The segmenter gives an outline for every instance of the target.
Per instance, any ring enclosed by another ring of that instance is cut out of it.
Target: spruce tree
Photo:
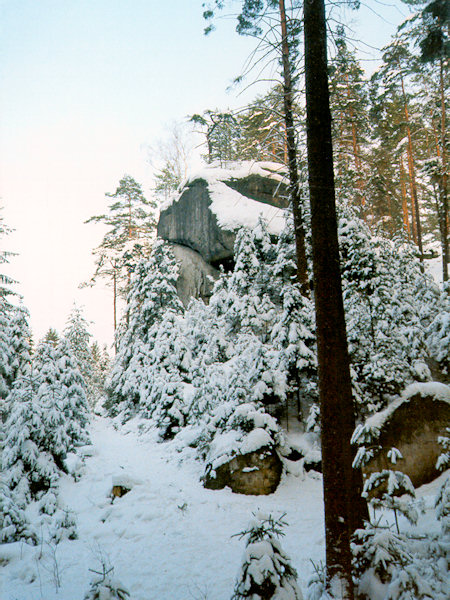
[[[5,477],[4,481],[11,491],[18,507],[23,508],[32,500],[56,485],[60,472],[53,455],[54,446],[53,431],[47,430],[48,422],[45,412],[48,408],[41,401],[42,395],[39,391],[41,384],[36,376],[29,375],[16,380],[8,399],[12,409],[4,426],[6,434],[3,444],[2,461],[2,466]],[[57,459],[63,457],[59,455]]]
[[[283,528],[286,524],[283,518],[275,519],[270,515],[257,513],[246,531],[239,534],[239,538],[246,537],[246,547],[240,572],[237,579],[232,600],[267,600],[279,598],[285,598],[291,600],[302,600],[303,596],[297,584],[297,574],[288,557],[282,548],[278,538],[284,535]]]
[[[129,409],[136,407],[143,398],[140,390],[145,371],[147,358],[154,345],[154,339],[157,328],[165,313],[181,314],[185,311],[175,288],[178,272],[178,268],[175,260],[166,243],[159,239],[154,245],[149,260],[139,263],[130,283],[130,290],[127,301],[127,317],[119,344],[119,350],[107,383],[108,400],[106,405],[111,409],[125,400]]]
[[[88,323],[83,314],[82,309],[74,304],[66,323],[64,331],[64,336],[70,347],[70,351],[77,362],[86,390],[89,398],[93,392],[92,386],[93,372],[93,360],[90,345],[90,340],[92,336],[88,330]]]
[[[62,410],[67,426],[67,433],[69,440],[68,450],[74,450],[78,446],[90,443],[90,439],[87,429],[89,423],[90,413],[85,381],[82,375],[75,356],[72,351],[72,344],[64,337],[58,344],[55,351],[55,357],[56,363],[59,373],[59,378],[62,388]]]

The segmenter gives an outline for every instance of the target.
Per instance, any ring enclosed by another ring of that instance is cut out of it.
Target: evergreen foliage
[[[151,360],[150,353],[156,346],[155,339],[158,327],[165,314],[181,314],[184,310],[176,291],[177,265],[165,242],[157,241],[154,246],[149,260],[139,263],[131,281],[128,298],[127,321],[119,345],[117,356],[107,383],[109,398],[107,406],[113,408],[114,404],[126,403],[127,410],[133,412],[141,401],[144,405],[148,391],[146,386],[149,381],[147,375]]]
[[[91,582],[90,588],[84,596],[84,600],[127,600],[130,596],[128,590],[116,579],[112,576],[111,570],[106,573],[98,574]]]
[[[410,246],[401,239],[391,241],[379,236],[372,236],[368,228],[349,208],[343,206],[339,223],[339,233],[344,301],[350,357],[356,386],[364,395],[359,410],[363,413],[376,411],[385,406],[391,396],[397,394],[408,383],[417,377],[416,368],[418,361],[423,361],[430,353],[427,344],[426,325],[441,313],[439,302],[439,290],[429,277],[423,274]],[[442,349],[441,342],[445,340],[436,340],[437,345]]]
[[[382,598],[388,600],[442,600],[446,599],[448,581],[445,563],[446,544],[444,538],[396,534],[386,527],[367,525],[365,529],[356,530],[352,545],[354,576],[358,584],[359,598],[371,598],[371,590],[376,589]]]
[[[296,581],[297,574],[280,544],[278,538],[284,535],[283,529],[286,524],[284,520],[284,514],[280,519],[275,519],[270,515],[257,513],[247,529],[239,534],[239,538],[246,537],[246,550],[243,557],[241,569],[236,582],[232,600],[239,600],[248,598],[254,600],[268,600],[272,599],[295,600],[302,600],[302,595]]]
[[[165,243],[157,241],[150,259],[138,265],[131,282],[127,310],[117,356],[107,383],[108,397],[106,405],[110,413],[126,419],[136,414],[146,417],[156,424],[162,440],[173,438],[184,431],[209,471],[237,453],[257,449],[256,440],[270,448],[284,447],[285,442],[276,419],[285,419],[287,406],[312,430],[318,429],[317,366],[312,302],[301,294],[295,279],[295,252],[291,222],[276,241],[271,239],[264,222],[260,221],[252,231],[243,228],[236,234],[234,270],[229,273],[221,273],[208,304],[195,300],[184,310],[176,292],[177,266]],[[388,403],[394,395],[413,380],[430,376],[423,362],[430,354],[427,327],[440,315],[442,301],[438,289],[420,270],[419,264],[407,244],[373,235],[351,208],[342,207],[340,221],[342,269],[354,388],[360,416],[370,414]],[[435,340],[442,352],[446,341]]]
[[[74,305],[67,320],[64,332],[64,336],[69,345],[68,349],[76,360],[89,396],[93,393],[92,387],[93,371],[93,361],[90,344],[91,335],[88,330],[88,323],[84,316],[81,308]]]

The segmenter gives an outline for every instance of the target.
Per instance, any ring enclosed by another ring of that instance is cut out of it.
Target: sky
[[[240,72],[253,47],[253,41],[236,35],[234,18],[221,18],[211,36],[203,36],[202,0],[173,0],[169,3],[158,0],[0,0],[0,204],[5,223],[16,231],[0,240],[1,248],[19,253],[5,270],[19,282],[15,289],[22,295],[31,315],[31,326],[37,340],[51,327],[62,331],[74,302],[82,306],[94,338],[103,344],[112,342],[112,293],[103,283],[93,288],[79,289],[79,284],[91,277],[95,266],[91,251],[101,242],[105,230],[98,224],[83,224],[90,216],[105,213],[109,202],[104,193],[114,192],[121,177],[128,172],[142,185],[146,195],[151,196],[153,172],[148,159],[148,148],[167,136],[172,123],[185,120],[186,116],[210,108],[241,107],[264,88],[253,86],[240,94],[225,91]],[[368,70],[375,68],[379,54],[371,48],[384,46],[408,11],[398,0],[382,2],[369,0],[352,18],[356,36],[361,39]],[[229,2],[236,9],[240,2]]]

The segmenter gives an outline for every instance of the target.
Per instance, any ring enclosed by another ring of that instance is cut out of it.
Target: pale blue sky
[[[32,325],[38,338],[51,326],[61,330],[74,299],[85,305],[87,317],[95,321],[92,331],[102,342],[111,340],[111,315],[108,291],[77,290],[78,284],[89,277],[93,268],[90,252],[101,240],[102,232],[93,225],[83,225],[83,220],[106,209],[105,192],[113,192],[123,173],[134,175],[148,194],[152,183],[145,147],[163,136],[168,123],[204,109],[242,106],[257,93],[256,87],[239,98],[225,91],[234,77],[238,75],[252,47],[252,40],[236,36],[232,19],[221,19],[215,32],[206,38],[203,34],[202,0],[173,0],[167,3],[160,0],[0,0],[0,201],[8,224],[17,230],[7,241],[8,249],[20,252],[10,271],[20,282],[19,290],[32,314]],[[365,9],[356,15],[358,35],[371,45],[384,45],[402,17],[395,5],[400,4],[404,16],[408,12],[397,0],[383,4],[369,0]],[[374,12],[386,15],[380,19]]]

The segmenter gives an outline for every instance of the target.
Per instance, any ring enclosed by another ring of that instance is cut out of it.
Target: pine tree
[[[296,68],[298,53],[298,40],[301,29],[300,20],[298,16],[298,5],[294,2],[290,3],[290,10],[286,10],[285,0],[243,0],[241,12],[238,14],[236,30],[239,35],[251,36],[260,40],[263,45],[271,51],[276,50],[280,59],[279,66],[283,84],[283,117],[285,126],[287,153],[287,161],[289,176],[289,197],[293,214],[295,235],[297,266],[297,276],[303,295],[309,295],[309,285],[305,244],[305,229],[300,192],[300,184],[298,164],[298,148],[295,130],[294,107],[294,90],[298,75]],[[215,16],[214,10],[208,9],[202,14],[208,22]],[[223,9],[225,3],[219,0],[215,0],[215,9]],[[275,35],[275,41],[266,35],[268,30]],[[209,33],[212,29],[212,24],[206,28],[205,33]]]
[[[354,411],[339,262],[339,250],[337,232],[330,109],[328,88],[326,26],[324,0],[306,0],[304,6],[305,71],[307,118],[308,173],[311,209],[312,246],[314,280],[321,416],[322,465],[324,481],[324,494],[326,545],[327,585],[329,590],[349,599],[353,596],[353,584],[351,572],[350,536],[364,518],[366,509],[360,498],[360,477],[352,468],[352,452],[350,441],[354,426]]]
[[[114,193],[107,193],[106,196],[113,199],[108,213],[91,217],[86,223],[96,222],[104,224],[109,228],[101,243],[93,252],[96,257],[96,269],[90,283],[94,284],[99,277],[106,278],[113,286],[114,332],[117,326],[117,299],[120,293],[125,294],[133,268],[146,252],[145,248],[149,245],[153,238],[156,227],[156,202],[145,198],[141,186],[130,175],[124,175]]]
[[[204,128],[204,132],[206,137],[207,153],[205,157],[208,163],[218,161],[221,167],[225,166],[229,162],[240,158],[237,150],[237,146],[239,138],[239,128],[238,123],[234,115],[229,111],[222,112],[217,110],[206,110],[202,115],[196,114],[192,115],[189,119],[191,122]]]
[[[432,133],[435,141],[428,170],[438,185],[437,212],[442,251],[443,278],[444,282],[448,280],[449,246],[448,170],[447,129],[447,104],[449,81],[448,77],[449,39],[449,31],[450,17],[448,9],[448,3],[444,0],[414,0],[414,4],[421,7],[420,12],[400,26],[398,30],[404,32],[420,52],[419,59],[413,62],[413,67],[422,83],[422,88],[427,87],[422,96],[427,98],[425,106],[430,109]]]
[[[355,53],[349,50],[346,42],[344,27],[338,27],[335,37],[336,52],[330,63],[329,73],[330,95],[330,104],[332,115],[334,153],[337,193],[340,199],[350,201],[357,209],[360,215],[366,215],[367,209],[367,194],[365,187],[368,171],[364,154],[367,142],[368,128],[368,115],[367,106],[368,102],[367,83],[365,79],[363,70],[356,59]]]

